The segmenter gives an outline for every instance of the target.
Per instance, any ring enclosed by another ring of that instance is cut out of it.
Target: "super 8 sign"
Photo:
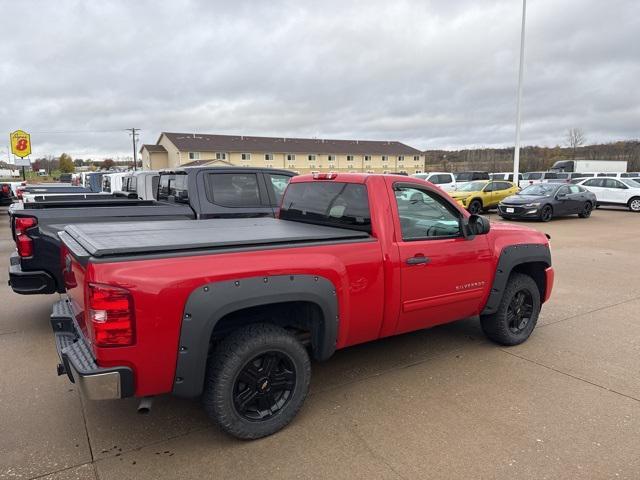
[[[12,153],[17,156],[23,158],[31,154],[31,148],[30,135],[22,130],[16,130],[10,134],[10,138],[11,148]]]

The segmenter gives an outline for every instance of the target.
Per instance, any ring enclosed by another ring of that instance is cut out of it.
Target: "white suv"
[[[600,177],[598,178],[588,178],[578,183],[595,194],[598,205],[608,205],[627,206],[632,212],[640,212],[640,183],[627,178],[623,178],[619,179],[607,177]]]
[[[412,174],[413,177],[428,181],[448,192],[455,191],[457,187],[455,178],[452,173],[442,172],[425,172],[427,173]]]

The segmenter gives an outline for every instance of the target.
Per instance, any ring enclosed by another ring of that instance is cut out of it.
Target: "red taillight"
[[[6,194],[10,193],[9,192],[9,185],[5,184],[3,184],[2,187],[2,192]]]
[[[23,198],[23,191],[26,189],[19,187],[17,187],[16,190],[16,197],[20,200],[24,199]]]
[[[14,223],[16,244],[18,253],[20,257],[31,257],[33,254],[33,240],[27,235],[26,230],[37,225],[37,219],[33,217],[15,217]]]
[[[96,347],[116,347],[133,345],[135,341],[135,331],[134,326],[135,322],[132,297],[129,291],[122,288],[99,284],[88,284],[88,300],[85,308],[87,313],[87,329]]]

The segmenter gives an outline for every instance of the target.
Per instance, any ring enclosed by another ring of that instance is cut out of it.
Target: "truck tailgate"
[[[280,244],[288,245],[308,242],[361,240],[371,237],[367,232],[268,218],[256,219],[217,219],[194,221],[163,221],[110,224],[84,224],[68,225],[60,235],[63,239],[67,234],[86,251],[87,256],[100,257],[119,255],[236,247],[274,246]]]

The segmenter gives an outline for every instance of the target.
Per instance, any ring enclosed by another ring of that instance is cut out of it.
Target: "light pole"
[[[521,117],[521,104],[523,79],[524,59],[525,29],[526,7],[526,0],[523,0],[522,21],[521,32],[520,57],[517,96],[516,119],[516,130],[514,154],[514,160],[513,171],[514,175],[513,179],[515,184],[518,185],[518,177],[520,165],[520,139]]]

